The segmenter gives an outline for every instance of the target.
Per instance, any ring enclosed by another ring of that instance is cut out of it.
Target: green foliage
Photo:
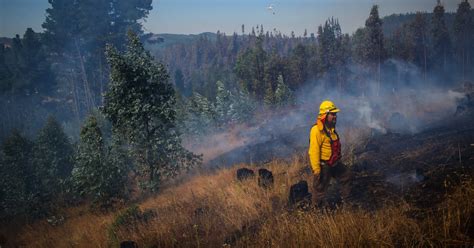
[[[289,87],[285,84],[285,83],[281,74],[278,78],[278,82],[277,87],[275,91],[275,105],[276,105],[280,107],[288,105],[292,105],[295,103],[293,94]]]
[[[36,188],[36,181],[33,164],[31,162],[32,146],[33,146],[32,142],[22,136],[16,129],[11,134],[4,142],[2,146],[2,153],[0,157],[0,175],[2,175],[0,179],[0,217],[1,219],[14,217],[19,215],[30,214],[35,210],[33,207],[37,199],[35,198]]]
[[[263,101],[264,105],[271,108],[275,103],[275,96],[274,91],[271,86],[269,86],[266,88],[266,92]]]
[[[327,81],[332,83],[326,87],[328,88],[335,88],[337,85],[342,91],[342,81],[345,79],[347,68],[345,67],[348,62],[350,53],[349,42],[349,37],[342,34],[341,28],[337,19],[329,18],[323,26],[319,26],[318,31],[318,42],[319,40],[318,53],[319,60],[318,67],[318,73],[327,77]]]
[[[0,48],[0,69],[3,73],[0,73],[0,93],[8,93],[16,96],[21,95],[26,96],[39,94],[43,95],[49,92],[55,85],[55,79],[50,67],[51,65],[47,58],[46,54],[43,48],[43,44],[40,38],[40,34],[36,33],[30,28],[28,28],[21,39],[18,35],[13,39],[11,48]]]
[[[181,70],[178,69],[175,71],[174,78],[176,90],[181,94],[185,94],[186,93],[186,89],[185,88],[183,74]]]
[[[277,85],[275,91],[274,91],[270,88],[271,87],[267,88],[267,93],[264,100],[265,105],[269,107],[278,107],[276,108],[283,107],[289,105],[293,105],[295,100],[292,91],[284,81],[283,76],[279,74],[277,81]]]
[[[427,55],[428,41],[427,34],[428,32],[427,23],[425,19],[421,13],[417,13],[414,21],[409,24],[410,28],[410,32],[409,35],[413,51],[412,52],[413,61],[410,61],[417,65],[425,71],[427,64]]]
[[[456,54],[456,58],[461,69],[463,80],[466,75],[471,69],[471,65],[470,58],[474,52],[474,16],[472,13],[470,4],[467,0],[463,0],[458,6],[456,13],[454,22],[453,26],[454,32],[454,45]]]
[[[45,44],[49,51],[50,59],[55,62],[54,67],[57,77],[61,82],[61,95],[71,99],[73,104],[68,105],[70,112],[75,114],[76,120],[81,120],[100,104],[102,100],[102,94],[106,85],[109,72],[105,63],[105,45],[109,43],[120,49],[124,49],[126,42],[126,34],[129,29],[137,33],[142,33],[140,21],[146,17],[152,8],[151,4],[152,0],[133,0],[127,1],[107,0],[85,1],[63,0],[49,0],[50,7],[46,11],[46,19],[42,25],[45,30],[44,35]]]
[[[308,66],[308,58],[309,58],[306,46],[300,44],[296,46],[290,59],[291,76],[290,82],[292,82],[291,88],[295,90],[302,86],[306,81],[309,73]]]
[[[89,116],[81,130],[79,147],[76,156],[76,162],[72,174],[72,181],[74,189],[80,195],[92,199],[94,203],[103,203],[108,201],[113,197],[123,197],[128,172],[125,153],[121,147],[120,142],[114,140],[112,147],[106,147],[103,140],[102,133],[94,116]]]
[[[263,48],[263,36],[259,36],[257,40],[254,48],[248,50],[236,59],[237,61],[234,69],[236,73],[240,80],[242,87],[250,93],[254,97],[259,100],[263,100],[265,92],[264,77],[265,79],[265,65],[267,58],[267,54]]]
[[[45,30],[45,34],[51,49],[60,53],[64,52],[69,53],[68,49],[75,48],[78,46],[82,49],[87,47],[92,51],[98,50],[103,50],[106,42],[110,42],[118,46],[125,43],[126,33],[129,29],[139,34],[142,30],[139,21],[147,16],[152,7],[152,0],[134,0],[126,1],[104,0],[98,0],[93,2],[85,1],[59,0],[49,0],[51,7],[46,10],[46,19],[42,25]]]
[[[40,130],[33,149],[33,163],[35,167],[35,172],[38,179],[38,192],[42,202],[44,203],[52,200],[53,196],[65,191],[64,190],[65,182],[71,174],[73,163],[72,159],[73,155],[73,149],[68,138],[64,132],[62,126],[58,123],[54,117],[50,116],[47,121],[44,127]]]
[[[162,179],[175,176],[179,171],[193,167],[199,163],[199,158],[182,147],[180,136],[176,127],[175,91],[169,81],[169,76],[163,64],[155,64],[149,53],[145,51],[138,37],[134,33],[129,33],[129,44],[126,52],[122,54],[109,45],[107,52],[107,58],[111,68],[111,78],[110,87],[104,97],[103,113],[111,121],[113,129],[116,134],[120,133],[131,146],[140,172],[148,181],[143,185],[155,190]]]
[[[192,136],[195,138],[213,131],[220,128],[226,128],[228,124],[237,123],[241,123],[250,119],[254,113],[256,106],[256,104],[245,90],[230,90],[225,84],[220,81],[216,83],[217,87],[216,104],[212,103],[209,99],[196,92],[188,99],[180,112],[185,114],[182,119],[182,122],[180,127],[187,136]]]
[[[365,59],[365,51],[366,29],[364,28],[358,28],[352,36],[351,38],[352,50],[352,60],[357,63],[360,64],[364,63]]]
[[[20,135],[18,131],[13,131],[9,139],[8,137],[2,147],[1,166],[0,170],[2,177],[0,181],[1,193],[1,217],[10,217],[23,215],[29,217],[38,217],[45,214],[51,208],[52,204],[60,194],[65,192],[66,181],[68,180],[72,169],[72,160],[73,150],[66,135],[64,133],[60,124],[51,116],[44,127],[40,130],[35,143],[32,142]]]
[[[236,93],[235,97],[232,98],[232,102],[230,106],[229,112],[229,116],[231,117],[232,122],[238,123],[242,123],[251,119],[255,111],[256,107],[256,103],[249,95],[245,90],[241,90]]]
[[[215,107],[218,120],[216,120],[220,123],[226,123],[231,120],[230,119],[229,112],[230,110],[231,100],[233,97],[230,91],[226,89],[224,83],[218,80],[216,84],[217,86],[216,103],[216,107]]]
[[[112,192],[111,197],[127,197],[127,189],[128,175],[131,170],[131,162],[125,142],[117,134],[113,134],[111,140],[110,145],[107,146],[106,156],[107,160],[106,163],[108,170],[110,180],[109,185],[110,192]]]
[[[214,105],[205,97],[196,92],[187,100],[186,106],[186,115],[183,121],[183,132],[189,135],[200,135],[205,134],[207,130],[213,129],[216,125],[216,111]]]
[[[370,65],[379,64],[384,60],[385,53],[384,42],[384,36],[382,30],[382,21],[379,16],[378,11],[378,6],[374,5],[371,10],[368,18],[365,23],[366,33],[366,38],[365,42],[366,46],[364,50],[364,54],[365,62]]]
[[[265,76],[264,81],[266,89],[264,99],[264,103],[270,101],[273,93],[276,88],[276,86],[278,79],[278,75],[288,74],[289,77],[294,75],[291,73],[287,73],[288,69],[288,61],[293,61],[293,58],[297,58],[294,55],[291,60],[282,58],[277,52],[276,50],[273,50],[266,63],[265,68]]]
[[[445,20],[445,10],[443,5],[439,4],[433,9],[433,16],[431,22],[431,26],[432,46],[433,52],[431,56],[434,64],[434,68],[443,68],[442,73],[444,73],[446,69],[448,61],[450,60],[452,50],[451,42],[447,26]]]

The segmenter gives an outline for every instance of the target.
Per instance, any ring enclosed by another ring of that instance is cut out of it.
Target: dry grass
[[[156,246],[161,247],[220,247],[224,246],[251,247],[412,247],[466,245],[474,241],[472,235],[474,210],[474,185],[472,181],[466,182],[455,192],[447,197],[446,201],[435,210],[428,212],[416,209],[403,202],[396,206],[391,205],[379,210],[370,212],[365,210],[347,207],[331,211],[312,210],[307,212],[297,211],[288,211],[286,204],[290,185],[304,178],[311,185],[310,176],[302,172],[307,162],[303,156],[296,156],[289,162],[275,160],[264,166],[274,172],[275,182],[273,189],[265,190],[258,187],[256,178],[241,183],[235,180],[235,170],[241,166],[221,170],[213,174],[198,175],[179,185],[164,190],[158,195],[147,199],[138,205],[142,211],[152,210],[154,214],[148,219],[138,219],[111,230],[112,224],[120,212],[105,214],[92,214],[85,207],[66,210],[66,222],[56,227],[50,226],[45,220],[23,228],[11,244],[32,247],[106,247],[119,240],[134,240],[142,247]]]
[[[107,241],[107,237],[104,232],[112,221],[114,217],[114,213],[104,214],[92,213],[87,206],[80,206],[82,207],[71,208],[59,214],[67,218],[63,224],[56,226],[50,225],[45,219],[31,225],[25,226],[21,231],[17,240],[14,240],[14,246],[35,247],[91,247],[91,244],[96,247],[106,247]]]

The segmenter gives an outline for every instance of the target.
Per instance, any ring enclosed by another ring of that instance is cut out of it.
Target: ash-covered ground
[[[469,93],[466,98],[462,100],[452,114],[440,121],[432,122],[420,128],[417,133],[401,132],[404,119],[403,115],[399,114],[392,115],[386,124],[387,128],[385,134],[374,129],[364,141],[352,150],[353,162],[351,168],[353,172],[352,189],[350,203],[366,209],[375,209],[383,206],[388,203],[395,203],[405,202],[424,210],[434,208],[451,192],[464,181],[474,178],[474,103]],[[222,154],[209,161],[208,166],[226,166],[238,163],[253,163],[259,166],[274,158],[288,158],[297,153],[305,152],[308,146],[308,136],[311,125],[303,126],[285,127],[285,119],[281,119],[278,123],[269,123],[240,134],[249,137],[256,136],[265,137]],[[339,202],[337,183],[332,183],[328,191],[327,199],[330,204]],[[281,129],[283,132],[274,132]]]

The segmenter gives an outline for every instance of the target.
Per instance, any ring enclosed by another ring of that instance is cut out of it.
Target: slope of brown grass
[[[474,183],[470,181],[465,182],[455,191],[446,195],[446,201],[430,210],[417,209],[404,202],[372,211],[364,210],[348,205],[332,211],[313,209],[309,211],[291,210],[287,208],[288,190],[292,184],[304,178],[311,185],[310,175],[304,173],[306,162],[303,156],[296,156],[290,161],[274,161],[263,166],[274,172],[275,182],[273,189],[264,190],[258,187],[256,178],[241,183],[235,180],[235,170],[241,166],[221,170],[213,174],[205,174],[193,177],[188,181],[164,190],[159,194],[140,203],[138,216],[128,220],[124,217],[124,210],[106,214],[96,214],[88,212],[86,207],[69,209],[64,214],[66,218],[65,222],[58,226],[51,226],[44,220],[25,227],[14,237],[10,237],[12,245],[32,247],[103,247],[114,246],[121,240],[134,240],[142,247],[218,247],[227,246],[248,247],[414,247],[464,245],[473,244],[474,190]],[[144,218],[145,212],[152,213]]]

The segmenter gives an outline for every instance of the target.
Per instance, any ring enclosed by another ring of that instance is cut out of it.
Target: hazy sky
[[[301,36],[306,28],[309,33],[315,33],[318,25],[323,23],[326,19],[332,16],[338,18],[344,33],[352,33],[358,27],[363,26],[373,4],[379,4],[379,12],[381,16],[397,13],[424,11],[431,12],[437,0],[296,0],[154,0],[152,10],[144,25],[146,31],[157,33],[177,33],[184,34],[221,31],[231,35],[234,31],[241,34],[241,25],[245,24],[247,34],[251,27],[262,24],[265,30],[271,30],[276,29],[287,34],[292,31]],[[45,18],[45,9],[50,7],[47,0],[0,0],[0,37],[12,37],[17,33],[22,35],[27,27],[31,27],[37,32],[42,31],[41,25]],[[454,12],[460,0],[441,0],[447,11]],[[274,14],[266,8],[272,4],[276,13]]]

